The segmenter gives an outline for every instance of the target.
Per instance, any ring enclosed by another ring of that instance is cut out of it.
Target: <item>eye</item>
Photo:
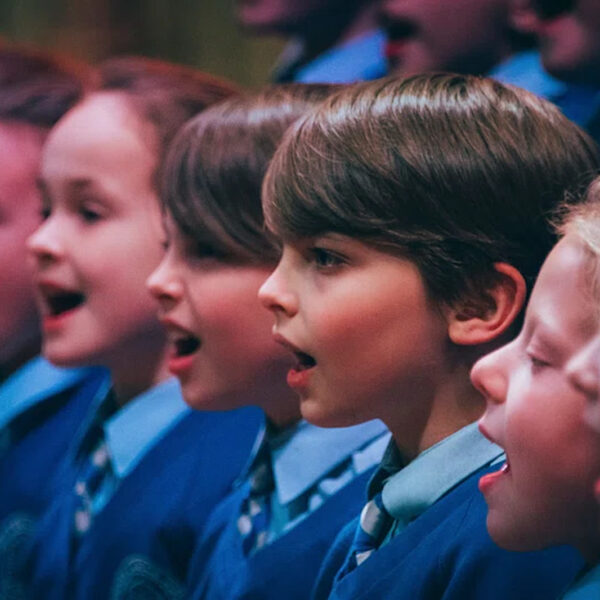
[[[94,223],[101,218],[101,214],[96,210],[90,207],[82,206],[79,211],[81,218],[87,223]]]
[[[213,245],[206,243],[200,242],[194,243],[194,248],[193,250],[195,255],[200,258],[213,258],[219,256],[219,252],[217,250]]]
[[[190,259],[199,260],[223,260],[225,257],[224,253],[214,245],[212,243],[193,239],[187,239],[184,245],[184,252]]]
[[[551,366],[549,362],[528,350],[526,354],[530,364],[532,372],[536,373],[542,370]]]
[[[48,205],[42,205],[42,206],[39,213],[41,217],[42,221],[44,221],[48,219],[51,215],[51,207]]]
[[[323,247],[314,247],[309,250],[313,261],[317,268],[324,270],[330,270],[341,266],[346,263],[346,260],[339,254]]]

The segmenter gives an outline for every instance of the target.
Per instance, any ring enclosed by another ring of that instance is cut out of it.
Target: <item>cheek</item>
[[[569,504],[574,505],[585,499],[591,489],[592,481],[600,466],[600,446],[582,424],[583,401],[579,398],[569,398],[566,389],[562,395],[559,386],[555,389],[558,402],[549,402],[539,405],[539,410],[523,411],[507,421],[507,446],[515,480],[520,482],[522,489],[532,496],[566,510]]]

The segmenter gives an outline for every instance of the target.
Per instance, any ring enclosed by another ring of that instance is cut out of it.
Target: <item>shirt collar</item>
[[[323,53],[307,64],[303,65],[296,69],[294,65],[300,63],[304,53],[303,43],[297,39],[291,41],[285,49],[279,62],[275,69],[275,79],[283,79],[306,83],[317,83],[321,82],[336,83],[351,83],[359,80],[374,79],[384,76],[388,70],[384,52],[385,36],[381,30],[374,30],[352,39]]]
[[[169,379],[139,395],[128,403],[107,420],[104,426],[105,435],[113,468],[117,477],[124,478],[131,472],[151,447],[190,410],[183,400],[177,378]]]
[[[593,598],[599,598],[598,593],[600,590],[600,564],[584,572],[568,589],[563,598],[563,600],[590,600]]]
[[[285,505],[299,497],[346,460],[352,457],[353,453],[364,447],[378,437],[388,432],[383,422],[376,420],[351,427],[341,428],[319,428],[302,420],[284,431],[271,436],[267,433],[271,454],[272,466],[278,500],[281,505]]]
[[[84,379],[89,373],[89,369],[84,368],[78,369],[67,369],[56,367],[39,355],[32,359],[5,380],[0,387],[0,428],[18,414],[44,399],[57,394],[75,385]]]
[[[565,83],[549,75],[543,68],[539,51],[535,50],[528,50],[514,54],[496,66],[487,75],[501,82],[522,87],[535,94],[544,98],[553,99],[563,94],[567,87]]]
[[[475,422],[456,432],[423,452],[411,462],[383,483],[382,498],[384,506],[395,519],[407,523],[423,512],[447,492],[476,471],[502,457],[503,453],[501,448],[487,440],[479,431]]]

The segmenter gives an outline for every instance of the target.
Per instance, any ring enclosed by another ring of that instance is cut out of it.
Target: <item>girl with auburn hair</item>
[[[197,113],[235,93],[232,85],[185,67],[142,58],[115,58],[99,66],[99,83],[51,131],[42,158],[41,179],[43,223],[29,240],[43,333],[43,356],[59,366],[100,365],[110,372],[110,383],[98,392],[55,486],[56,495],[39,528],[26,574],[35,598],[128,597],[142,572],[149,586],[171,595],[178,593],[198,534],[211,507],[226,493],[245,461],[261,419],[258,412],[192,413],[183,402],[177,381],[168,375],[169,347],[144,281],[164,256],[162,218],[158,197],[158,175],[166,148],[182,124]],[[221,439],[232,440],[224,454]]]

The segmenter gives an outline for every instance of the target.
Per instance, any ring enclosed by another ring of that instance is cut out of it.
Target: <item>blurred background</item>
[[[227,77],[243,85],[257,86],[266,82],[284,44],[281,39],[253,36],[243,31],[234,19],[233,0],[1,0],[0,5],[0,34],[15,41],[36,43],[44,47],[69,53],[77,57],[94,61],[114,54],[132,53],[173,60],[198,67],[211,73]]]

